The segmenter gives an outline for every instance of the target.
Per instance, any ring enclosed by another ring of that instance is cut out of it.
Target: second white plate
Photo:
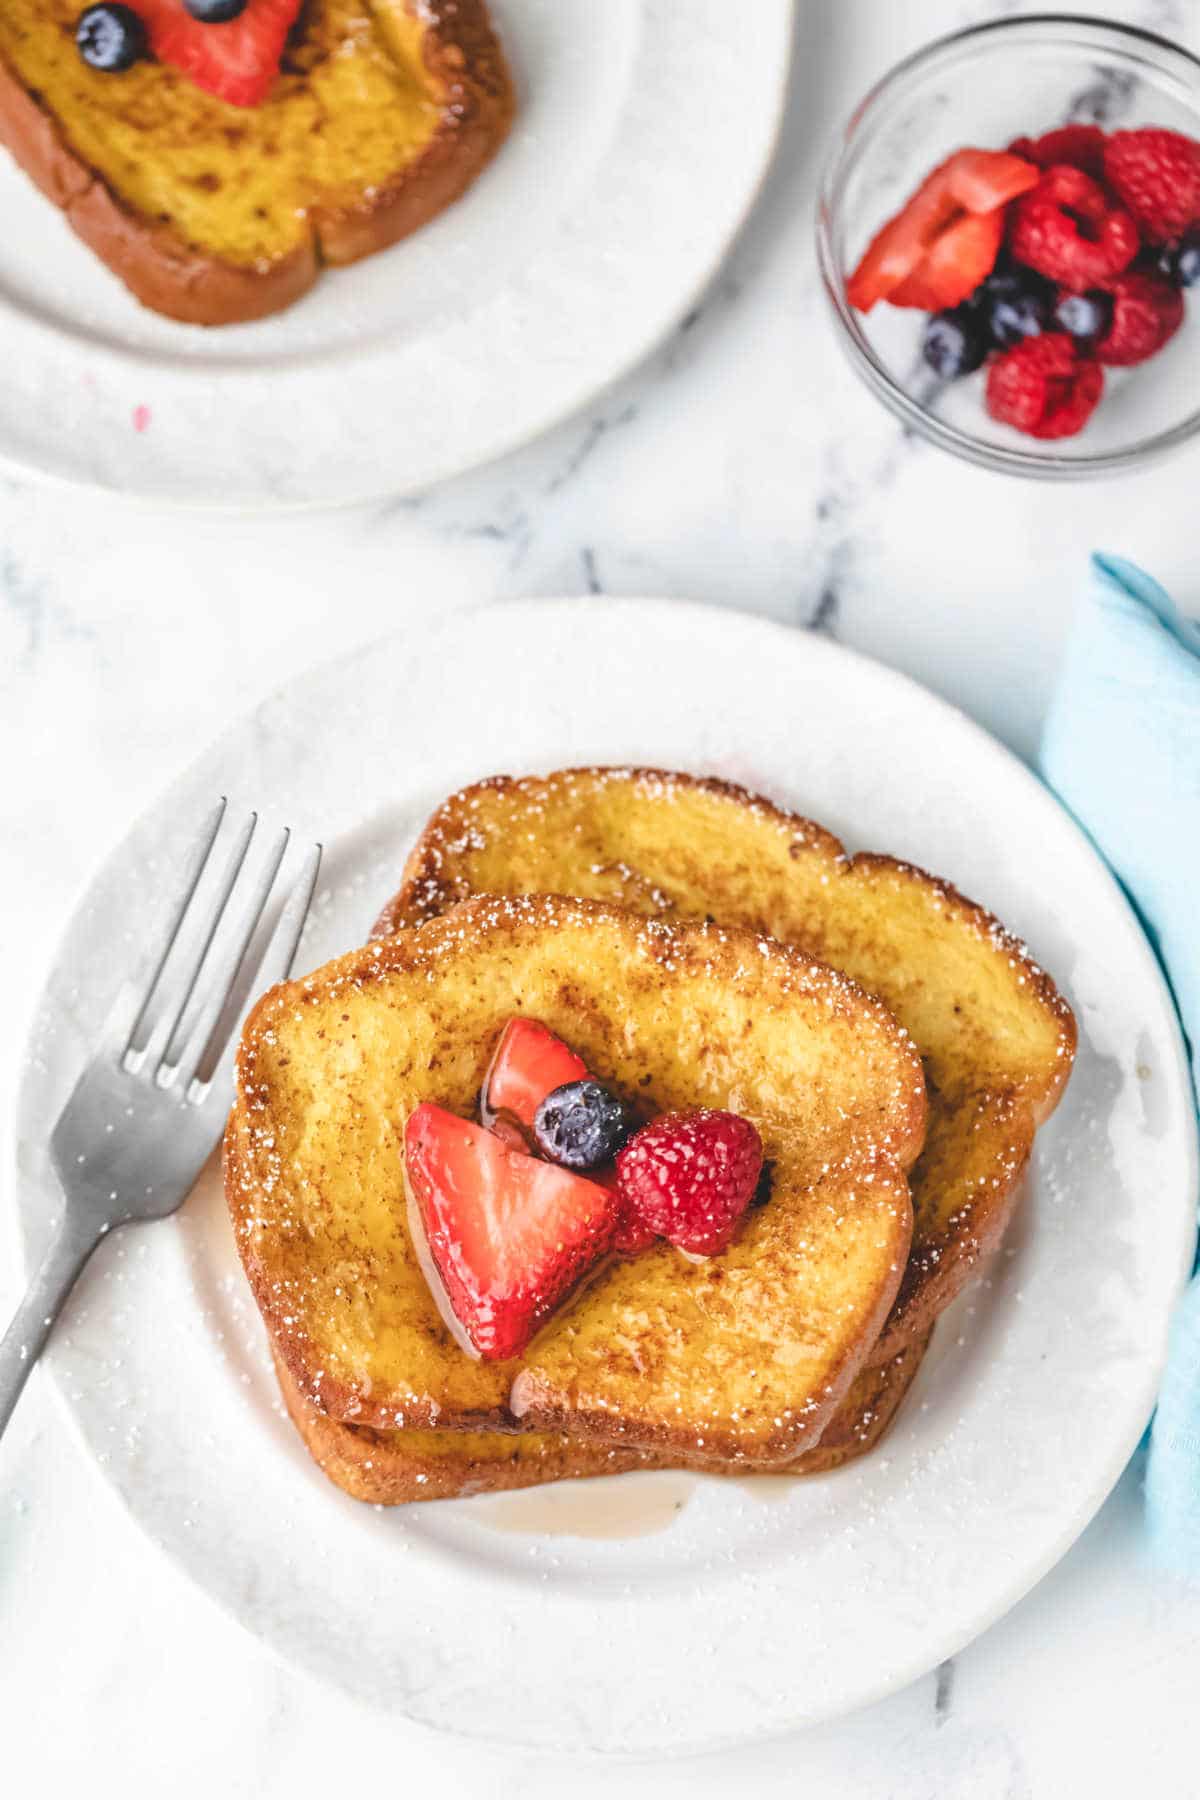
[[[257,1314],[237,1262],[215,1168],[177,1220],[116,1234],[97,1255],[51,1348],[49,1367],[86,1444],[152,1538],[255,1632],[318,1677],[443,1730],[512,1743],[619,1753],[702,1750],[847,1711],[932,1668],[1016,1601],[1071,1544],[1113,1485],[1147,1421],[1164,1355],[1167,1316],[1192,1258],[1196,1180],[1195,1123],[1177,1026],[1159,972],[1122,896],[1079,832],[1023,766],[958,713],[902,677],[816,638],[740,616],[677,604],[565,601],[498,607],[363,650],[294,684],[225,736],[136,827],[97,877],[63,941],[29,1050],[18,1123],[20,1216],[28,1248],[41,1240],[56,1202],[45,1151],[50,1126],[103,1016],[113,982],[145,941],[178,838],[219,791],[329,845],[324,888],[303,956],[310,965],[363,939],[425,815],[451,788],[477,776],[594,761],[637,761],[740,779],[821,820],[858,846],[898,853],[945,874],[1019,930],[1068,994],[1080,1020],[1079,1061],[1062,1107],[1038,1140],[1028,1199],[989,1278],[947,1315],[892,1434],[877,1454],[825,1478],[767,1483],[647,1474],[556,1493],[375,1511],[351,1502],[317,1473],[279,1409]]]
[[[413,490],[499,455],[570,414],[648,352],[710,279],[752,203],[771,156],[787,85],[793,0],[759,0],[744,9],[713,0],[491,0],[520,90],[520,112],[511,140],[466,197],[406,242],[349,270],[328,273],[297,307],[259,324],[209,331],[174,324],[140,308],[0,150],[0,326],[0,464],[159,500],[251,507],[346,503]]]

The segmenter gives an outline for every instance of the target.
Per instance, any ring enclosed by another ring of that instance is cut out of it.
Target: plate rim
[[[148,817],[164,812],[175,790],[186,786],[218,748],[249,728],[262,711],[287,701],[294,691],[371,655],[382,644],[394,644],[407,657],[424,642],[470,628],[475,619],[502,613],[510,623],[524,614],[532,620],[582,605],[592,613],[651,612],[726,627],[734,637],[747,632],[831,662],[847,664],[908,694],[956,729],[963,728],[1074,840],[1110,892],[1162,1017],[1172,1054],[1167,1079],[1190,1103],[1180,1111],[1180,1145],[1191,1193],[1200,1185],[1200,1124],[1192,1104],[1189,1065],[1174,1000],[1164,974],[1123,890],[1082,827],[1022,759],[959,707],[909,675],[857,649],[750,612],[666,597],[574,596],[523,600],[458,609],[415,634],[398,629],[297,672],[232,720],[143,807],[114,846],[97,858],[67,911],[47,968],[47,982],[88,906],[93,887]],[[613,1762],[679,1757],[717,1751],[788,1734],[876,1703],[918,1679],[947,1656],[955,1655],[1020,1602],[1066,1554],[1107,1500],[1142,1437],[1154,1406],[1163,1360],[1151,1371],[1147,1360],[1138,1412],[1117,1439],[1093,1488],[1079,1500],[1043,1555],[1005,1586],[993,1605],[956,1633],[939,1637],[936,1656],[924,1651],[892,1666],[848,1700],[835,1700],[752,1730],[738,1730],[628,1751],[586,1745],[578,1753]],[[206,1598],[252,1635],[277,1661],[319,1685],[330,1684],[371,1711],[372,1704],[320,1671],[239,1609],[228,1595],[210,1586],[177,1544],[163,1542],[88,1440],[81,1407],[68,1394],[64,1375],[50,1358],[42,1370],[78,1444],[132,1520]],[[45,1004],[44,983],[26,1022],[15,1108],[10,1122],[13,1164],[18,1160],[31,1081],[30,1033]],[[555,1751],[528,1738],[476,1730],[417,1715],[398,1705],[396,1715],[425,1728],[502,1748]],[[14,1167],[14,1203],[9,1214],[21,1271],[28,1273],[27,1203],[21,1197],[28,1184]],[[1181,1206],[1179,1255],[1172,1299],[1177,1299],[1191,1274],[1196,1238],[1195,1216]]]

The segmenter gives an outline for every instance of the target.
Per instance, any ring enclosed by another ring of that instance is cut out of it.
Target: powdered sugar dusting
[[[255,1037],[244,1046],[230,1189],[240,1247],[268,1320],[297,1367],[319,1357],[322,1405],[371,1426],[391,1424],[397,1413],[428,1423],[431,1404],[450,1405],[459,1353],[451,1344],[439,1353],[445,1376],[422,1388],[389,1362],[387,1375],[355,1345],[365,1323],[357,1297],[373,1279],[355,1251],[340,1260],[334,1286],[320,1237],[341,1227],[324,1212],[322,1171],[334,1149],[344,1159],[354,1123],[370,1091],[359,1087],[359,1032],[401,1008],[406,1035],[427,1005],[435,1038],[444,982],[469,997],[476,979],[514,982],[513,1005],[525,976],[551,986],[601,1057],[609,1043],[632,1055],[659,1005],[687,997],[681,1030],[731,1032],[737,1019],[757,1026],[784,1061],[764,1064],[755,1038],[745,1053],[732,1038],[713,1047],[734,1086],[733,1099],[761,1128],[780,1196],[767,1207],[768,1236],[790,1244],[787,1262],[748,1250],[719,1259],[723,1292],[711,1286],[713,1270],[677,1267],[671,1283],[685,1309],[675,1324],[639,1317],[635,1265],[604,1277],[605,1294],[635,1283],[620,1311],[635,1362],[643,1339],[691,1369],[688,1395],[670,1406],[662,1427],[690,1440],[700,1419],[707,1452],[737,1456],[763,1431],[778,1437],[777,1457],[803,1445],[838,1397],[802,1399],[811,1351],[798,1356],[793,1376],[780,1350],[764,1392],[796,1397],[731,1417],[719,1365],[688,1345],[698,1330],[722,1332],[718,1318],[729,1311],[794,1318],[796,1292],[821,1281],[834,1241],[894,1282],[897,1232],[907,1233],[907,1199],[900,1171],[918,1149],[925,1108],[921,1064],[905,1033],[846,977],[769,938],[733,933],[714,925],[670,925],[596,901],[532,895],[473,898],[415,931],[376,943],[276,992],[262,1008]],[[650,1080],[669,1080],[662,1106],[707,1077],[692,1051],[652,1036]],[[596,1375],[576,1329],[594,1303],[590,1295],[552,1323],[530,1366],[550,1370],[555,1347]],[[811,1341],[854,1341],[870,1285],[806,1324]],[[280,1114],[293,1060],[306,1069],[325,1067],[313,1116]],[[799,1133],[772,1094],[806,1094],[813,1078],[829,1083],[838,1103],[810,1108],[809,1131]],[[397,1096],[391,1133],[417,1098],[438,1098],[437,1079],[413,1069],[408,1101]],[[644,1442],[647,1430],[612,1409],[611,1429]],[[503,1423],[502,1388],[481,1388],[493,1422]],[[831,1151],[820,1169],[811,1163],[814,1125]],[[450,1052],[473,1002],[446,1022]],[[602,971],[623,965],[626,973],[612,990]],[[419,1364],[431,1375],[427,1325]],[[369,1388],[362,1375],[369,1359],[377,1376]],[[656,1071],[652,1059],[668,1049],[667,1064]],[[788,1074],[788,1055],[807,1072]]]
[[[669,922],[715,905],[727,924],[761,926],[761,869],[783,850],[793,880],[781,882],[774,929],[856,976],[905,1021],[930,1012],[913,1005],[910,977],[912,931],[929,940],[930,967],[938,969],[943,1017],[932,1041],[919,1044],[930,1070],[933,1136],[949,1146],[914,1170],[915,1253],[881,1350],[891,1354],[951,1298],[1007,1216],[1035,1126],[1054,1108],[1074,1060],[1075,1028],[1071,1010],[1017,937],[947,883],[902,860],[869,854],[848,857],[841,844],[821,827],[739,788],[678,773],[620,766],[563,770],[545,777],[493,778],[455,794],[433,817],[410,864],[409,881],[380,923],[429,919],[514,867],[527,885],[592,893]],[[708,858],[703,883],[719,900],[681,891],[659,846],[673,843],[681,833],[703,832]],[[976,1096],[1011,1097],[1009,1117],[988,1127],[991,1164],[982,1180],[970,1172],[980,1161]],[[1020,1034],[998,1024],[1002,1008],[1016,1006],[1022,1023]]]

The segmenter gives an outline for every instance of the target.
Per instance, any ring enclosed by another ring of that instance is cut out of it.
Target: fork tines
[[[259,992],[287,977],[320,871],[321,845],[309,848],[273,925],[265,917],[290,841],[289,829],[279,829],[253,868],[251,851],[259,816],[251,812],[239,827],[221,865],[213,855],[228,808],[223,798],[207,817],[185,860],[183,881],[164,936],[136,992],[131,1024],[119,1030],[118,1056],[126,1068],[186,1098],[198,1075],[201,1079],[228,1037],[252,983]],[[131,1020],[128,992],[117,1007],[123,1023]]]

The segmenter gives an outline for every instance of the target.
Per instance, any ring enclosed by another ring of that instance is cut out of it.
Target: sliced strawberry
[[[963,214],[986,215],[1000,212],[1013,198],[1035,186],[1040,176],[1036,166],[1006,152],[966,149],[956,152],[931,173],[898,214],[878,231],[847,284],[847,297],[856,309],[868,312],[878,300],[891,298],[932,251],[940,238],[963,222]],[[948,287],[953,254],[943,266],[943,278]],[[968,242],[978,261],[979,239],[969,238]],[[935,307],[957,304],[957,300],[938,300]]]
[[[943,231],[927,254],[888,298],[893,306],[917,308],[933,313],[955,308],[972,293],[994,270],[1004,232],[1004,209],[985,214],[966,213]]]
[[[218,98],[238,106],[253,107],[264,101],[276,78],[286,40],[300,10],[302,0],[248,0],[240,16],[222,23],[204,23],[191,16],[181,0],[133,0],[134,7],[147,26],[151,47],[157,59],[180,70],[199,87]]]
[[[509,1148],[523,1152],[527,1152],[529,1148],[528,1138],[519,1125],[504,1117],[494,1117],[487,1124],[487,1128]]]
[[[519,1356],[546,1318],[561,1304],[584,1273],[611,1247],[619,1212],[616,1194],[600,1184],[511,1149],[488,1130],[428,1103],[414,1110],[405,1128],[405,1166],[410,1196],[416,1208],[432,1264],[451,1310],[474,1350],[490,1361]]]
[[[500,1115],[509,1115],[531,1132],[539,1104],[558,1087],[587,1078],[589,1072],[583,1060],[543,1025],[532,1019],[518,1017],[510,1020],[501,1037],[485,1080],[480,1100],[481,1114],[485,1124],[494,1127]]]
[[[1014,198],[1036,184],[1038,171],[1005,151],[966,148],[957,152],[942,165],[949,193],[958,206],[971,213],[985,213],[1004,207]]]

